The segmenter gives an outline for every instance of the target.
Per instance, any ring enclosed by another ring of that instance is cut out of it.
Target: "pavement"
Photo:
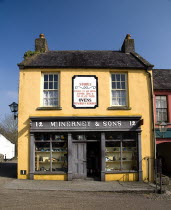
[[[125,182],[117,181],[103,182],[99,181],[89,180],[76,179],[72,181],[68,181],[40,180],[22,180],[16,179],[16,166],[18,166],[14,163],[7,163],[3,164],[0,164],[0,186],[5,189],[18,190],[25,190],[52,191],[59,191],[92,192],[116,192],[125,193],[123,192],[129,193],[133,192],[140,193],[152,193],[156,191],[155,185],[153,184],[142,182]]]
[[[121,193],[125,192],[130,193],[128,192],[147,193],[151,193],[155,192],[155,186],[147,184],[148,183],[138,182],[121,182],[117,181],[105,182],[95,181],[83,180],[63,181],[57,181],[37,180],[27,180],[9,179],[11,180],[5,182],[4,186],[2,187],[6,189],[19,190],[28,190],[49,191],[65,191],[86,192],[121,192]]]

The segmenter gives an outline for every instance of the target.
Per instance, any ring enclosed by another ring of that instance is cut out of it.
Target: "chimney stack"
[[[37,52],[41,52],[41,53],[49,51],[48,50],[48,45],[46,40],[44,36],[44,34],[40,34],[39,36],[40,37],[36,39],[35,42],[35,51]]]
[[[125,38],[121,49],[123,51],[121,52],[128,53],[136,51],[135,50],[134,43],[134,39],[131,39],[131,35],[129,34],[127,34]]]

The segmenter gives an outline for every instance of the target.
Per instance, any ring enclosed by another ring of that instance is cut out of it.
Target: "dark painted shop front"
[[[31,122],[30,135],[30,172],[29,170],[30,179],[34,179],[36,175],[46,175],[50,176],[55,175],[66,175],[67,180],[78,179],[85,179],[90,178],[97,180],[106,181],[106,175],[123,174],[133,174],[137,175],[137,180],[142,180],[142,164],[140,160],[142,159],[141,150],[141,129],[140,127],[141,121],[139,116],[129,117],[121,116],[119,117],[34,117],[30,118]]]

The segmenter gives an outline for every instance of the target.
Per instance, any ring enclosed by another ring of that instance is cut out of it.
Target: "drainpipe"
[[[149,71],[150,70],[152,69],[147,67],[146,71],[149,77],[150,84],[150,88],[151,100],[152,100],[151,103],[151,108],[152,112],[151,110],[152,115],[151,113],[152,117],[151,115],[152,119],[152,125],[153,135],[154,149],[154,165],[155,167],[156,153],[156,142],[155,129],[154,114],[154,104],[153,89],[152,76]],[[154,174],[154,179],[155,177],[155,172]]]

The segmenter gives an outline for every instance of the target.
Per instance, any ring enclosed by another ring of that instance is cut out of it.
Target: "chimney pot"
[[[44,34],[40,34],[39,37],[41,38],[45,38]]]
[[[127,34],[125,39],[131,39],[131,35],[129,34]]]

